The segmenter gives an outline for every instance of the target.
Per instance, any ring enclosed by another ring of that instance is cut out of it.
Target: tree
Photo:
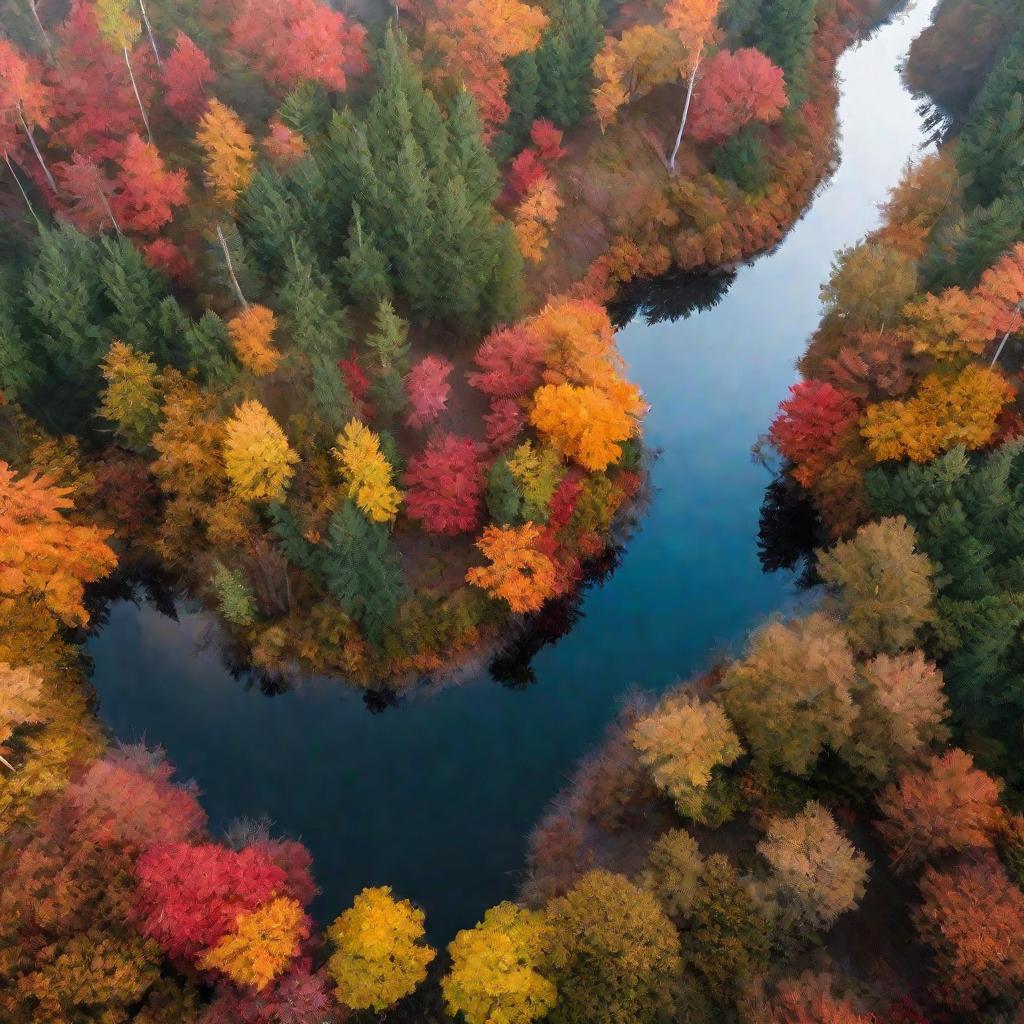
[[[590,471],[602,471],[621,457],[623,442],[634,436],[638,428],[630,406],[617,401],[617,397],[592,386],[579,387],[565,383],[554,385],[544,385],[535,392],[530,417],[531,424],[558,449]]]
[[[903,313],[906,323],[900,334],[915,354],[926,354],[938,361],[957,361],[983,352],[994,335],[984,307],[974,296],[957,287],[945,289],[940,295],[925,294],[906,306]]]
[[[235,354],[241,364],[255,376],[260,377],[272,374],[277,368],[284,355],[273,345],[273,337],[277,327],[277,320],[273,312],[265,306],[254,304],[246,307],[226,324]]]
[[[494,598],[506,601],[512,611],[517,614],[538,611],[556,591],[556,566],[550,557],[539,549],[540,529],[531,522],[518,527],[503,527],[487,526],[476,545],[490,562],[490,566],[469,568],[466,575],[467,582],[486,590]]]
[[[946,853],[991,848],[1000,813],[998,800],[1000,783],[974,766],[972,756],[958,749],[953,749],[940,756],[931,756],[925,769],[908,768],[878,796],[877,805],[884,818],[876,826],[889,847],[892,864],[899,870],[916,866],[929,857]]]
[[[821,287],[820,297],[825,313],[840,320],[845,330],[879,330],[898,321],[901,311],[917,290],[916,260],[893,248],[877,242],[863,242],[856,246],[840,249],[834,258],[828,283]]]
[[[111,200],[111,206],[121,228],[141,234],[153,234],[172,220],[174,208],[187,203],[186,181],[187,177],[184,171],[168,172],[155,146],[142,140],[138,135],[133,133],[125,142],[117,190]]]
[[[454,367],[449,360],[433,355],[426,355],[415,364],[405,379],[405,385],[409,400],[410,410],[406,420],[408,426],[421,429],[436,419],[446,407],[451,387],[448,380]]]
[[[71,525],[63,514],[74,506],[68,496],[70,488],[55,486],[53,480],[34,471],[18,478],[8,463],[0,461],[0,595],[39,601],[67,626],[86,626],[89,616],[83,604],[84,585],[102,579],[115,568],[116,557],[105,541],[111,532],[91,526]]]
[[[206,88],[217,78],[209,59],[185,32],[178,31],[174,48],[162,66],[162,79],[164,90],[164,102],[176,117],[185,122],[194,123],[206,107]]]
[[[396,519],[402,495],[392,483],[393,469],[381,449],[379,436],[357,420],[352,419],[337,438],[337,446],[332,451],[348,487],[348,497],[353,500],[362,512],[376,523],[391,523]]]
[[[830,550],[818,552],[818,571],[824,581],[834,589],[829,603],[840,616],[854,650],[861,654],[894,653],[913,646],[919,629],[934,618],[933,609],[935,568],[927,555],[917,550],[918,539],[914,530],[902,515],[863,525],[851,540],[839,543]]]
[[[255,400],[247,400],[237,407],[226,425],[223,455],[225,469],[236,495],[243,501],[280,501],[294,473],[293,465],[299,461],[298,455],[292,450],[283,431],[263,405]]]
[[[907,767],[915,756],[932,743],[945,739],[948,733],[943,724],[947,711],[942,674],[919,650],[894,656],[882,654],[859,666],[856,693],[857,714],[849,737],[840,750],[841,755],[858,773],[875,782],[885,781],[899,770]]]
[[[473,530],[478,525],[482,511],[485,484],[484,469],[476,442],[447,433],[431,439],[424,450],[411,458],[403,479],[407,487],[407,513],[410,518],[418,520],[428,532],[453,536]]]
[[[830,974],[806,971],[797,978],[788,978],[780,981],[772,999],[751,1007],[747,1014],[751,1024],[838,1024],[873,1024],[876,1015],[860,1013],[851,1000],[834,995],[835,980]]]
[[[446,1004],[452,1015],[461,1013],[468,1024],[527,1024],[547,1015],[558,997],[555,987],[541,971],[549,934],[548,927],[541,913],[521,908],[510,902],[504,902],[487,911],[482,921],[473,928],[460,931],[448,948],[452,963],[450,970],[441,983]]]
[[[221,563],[217,561],[212,582],[218,601],[221,614],[226,621],[236,626],[251,626],[255,620],[257,609],[252,589],[242,572],[238,570],[230,570]]]
[[[817,613],[788,624],[773,623],[760,629],[752,636],[746,657],[728,667],[723,681],[725,709],[759,759],[798,775],[807,775],[826,746],[839,748],[855,716],[850,693],[854,682],[854,665],[850,648],[841,630],[824,615]]]
[[[790,386],[790,397],[780,404],[779,412],[772,422],[769,433],[770,439],[785,459],[794,464],[791,473],[794,479],[804,487],[811,487],[835,462],[841,452],[843,439],[847,432],[860,419],[860,403],[851,393],[836,388],[828,381],[806,380]]]
[[[357,896],[352,907],[341,914],[325,933],[335,949],[328,962],[328,969],[337,984],[336,997],[341,1004],[354,1010],[371,1009],[383,1011],[414,990],[426,976],[427,967],[435,956],[435,950],[422,942],[424,914],[407,900],[395,900],[390,887],[366,888]]]
[[[787,103],[782,71],[757,49],[744,48],[733,52],[721,50],[708,60],[695,92],[690,132],[693,138],[702,142],[713,141],[721,143],[751,122],[774,124],[780,119]]]
[[[945,870],[927,867],[919,883],[923,901],[915,916],[915,923],[922,938],[932,947],[937,977],[934,987],[937,995],[947,1006],[964,1011],[978,1011],[988,998],[999,998],[1016,992],[1024,981],[1024,948],[1020,942],[1024,930],[1024,893],[1009,880],[1003,867],[993,856],[976,861],[962,861]]]
[[[952,378],[932,373],[922,381],[914,395],[905,400],[883,402],[867,408],[861,432],[875,461],[908,458],[916,462],[926,462],[960,444],[972,450],[984,446],[996,434],[998,416],[1014,395],[1013,389],[1001,374],[991,369],[970,364]]]
[[[261,991],[286,971],[293,960],[300,953],[301,943],[309,936],[309,923],[299,903],[287,897],[278,897],[255,909],[241,912],[235,920],[233,927],[202,955],[197,965],[203,970],[218,970],[238,985]]]
[[[132,65],[130,51],[136,44],[141,32],[141,23],[129,14],[129,0],[96,0],[95,9],[97,26],[102,37],[111,47],[122,52],[128,72],[129,78],[148,138],[151,142],[152,135],[146,110],[141,96]]]
[[[467,380],[471,385],[492,398],[515,398],[531,392],[540,384],[545,352],[544,342],[524,324],[500,328],[486,337],[473,357],[477,369],[467,374]]]
[[[556,1024],[652,1024],[667,1004],[671,977],[679,971],[678,939],[673,926],[652,895],[618,875],[603,871],[592,871],[580,878],[567,894],[550,901],[545,910],[552,935],[548,949],[549,974],[557,989],[559,999],[548,1018]]]
[[[33,126],[37,125],[44,130],[48,128],[52,114],[52,97],[35,62],[21,54],[14,45],[4,38],[0,38],[0,110],[5,111],[5,118],[16,119],[23,129],[41,169],[52,191],[57,191],[53,177],[38,147],[33,132]],[[12,132],[10,138],[12,150],[16,135]]]
[[[642,885],[654,894],[667,914],[677,923],[687,918],[697,896],[704,863],[697,841],[684,829],[671,829],[658,838],[649,850],[647,865],[641,877]]]
[[[725,856],[717,853],[707,857],[689,916],[690,927],[681,937],[684,964],[694,969],[702,979],[708,993],[719,1005],[731,1002],[750,976],[760,972],[766,963],[771,940],[771,927]]]
[[[157,385],[157,368],[147,354],[137,352],[130,346],[115,340],[104,358],[101,369],[106,385],[102,395],[100,415],[114,423],[116,435],[131,448],[144,451],[159,426],[160,414],[160,397]]]
[[[77,230],[86,234],[96,234],[110,226],[119,231],[120,227],[110,203],[117,185],[95,163],[75,152],[70,161],[55,164],[54,172],[60,184],[60,191],[64,205],[58,215],[72,224]]]
[[[716,770],[733,764],[744,752],[738,737],[720,705],[712,701],[704,702],[688,693],[667,698],[650,715],[637,719],[630,731],[630,741],[660,790],[672,800],[680,814],[702,823],[713,825],[720,823],[722,810],[717,804],[712,781]]]
[[[775,818],[770,821],[765,837],[758,845],[758,851],[771,866],[773,895],[782,907],[783,919],[792,926],[814,929],[831,927],[840,915],[855,908],[864,893],[869,861],[854,848],[825,807],[812,800],[793,818]]]
[[[812,44],[817,6],[815,0],[780,0],[762,8],[760,23],[756,31],[756,44],[784,73],[791,108],[804,102],[807,90],[807,73],[812,53]]]
[[[155,940],[172,959],[196,962],[234,928],[239,914],[252,911],[272,900],[285,887],[286,873],[265,854],[255,849],[232,850],[218,844],[208,843],[194,845],[179,843],[157,843],[144,851],[136,864],[138,911],[142,934]]]
[[[41,720],[40,704],[43,693],[42,679],[36,670],[26,667],[13,667],[4,661],[0,666],[0,682],[3,696],[0,700],[0,749],[3,749],[16,730],[23,725],[38,724]],[[11,771],[16,771],[7,759],[0,755],[0,762]]]
[[[219,203],[229,208],[233,206],[239,196],[249,185],[253,178],[254,147],[252,138],[236,113],[216,99],[211,97],[199,122],[197,140],[204,152],[207,181]]]

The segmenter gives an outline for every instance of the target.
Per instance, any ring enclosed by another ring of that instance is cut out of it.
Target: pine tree
[[[510,83],[506,99],[511,111],[495,144],[495,151],[501,159],[507,160],[528,144],[530,128],[537,116],[540,100],[540,77],[536,51],[528,51],[509,61]],[[545,44],[542,39],[542,49]]]
[[[237,297],[231,275],[232,270],[246,301],[254,301],[262,295],[264,288],[264,279],[258,268],[246,241],[232,220],[221,225],[231,264],[229,268],[219,239],[215,237],[209,243],[209,264],[214,282],[221,292]]]
[[[579,122],[588,113],[593,81],[592,67],[594,58],[601,48],[604,35],[600,0],[561,0],[553,6],[550,26],[537,51],[537,64],[540,80],[537,115],[545,118],[566,129]]]
[[[486,498],[488,513],[491,520],[499,526],[519,525],[526,521],[523,512],[523,498],[518,482],[509,467],[507,458],[503,456],[496,460],[489,471]]]
[[[316,354],[336,362],[347,355],[351,347],[352,337],[351,325],[345,312],[338,302],[328,279],[317,266],[311,254],[294,244],[286,260],[284,280],[279,295],[279,305],[287,317],[292,338],[301,351],[311,358]]]
[[[122,236],[108,237],[100,241],[101,254],[99,272],[107,299],[114,310],[107,324],[112,334],[136,348],[149,353],[161,364],[172,363],[176,339],[163,333],[159,309],[166,295],[168,284],[165,275],[149,266],[131,241]]]
[[[10,267],[0,271],[0,393],[7,402],[18,401],[28,397],[32,391],[38,371],[20,325],[24,314],[21,301],[21,282]]]
[[[378,368],[385,371],[394,370],[402,377],[409,369],[410,350],[408,340],[408,324],[396,312],[390,300],[384,299],[379,304],[374,322],[374,330],[365,338],[365,345],[372,355]]]
[[[811,46],[815,24],[817,0],[775,0],[763,8],[756,46],[783,70],[791,108],[798,107],[806,97],[807,73],[811,55]]]
[[[198,370],[201,378],[205,383],[215,386],[227,386],[237,377],[238,368],[231,354],[231,345],[227,328],[222,319],[213,311],[207,310],[199,320],[192,322],[187,320],[183,336],[186,364]]]
[[[337,268],[348,293],[356,304],[366,307],[374,307],[383,299],[393,297],[393,292],[389,271],[388,261],[380,249],[373,234],[364,228],[361,210],[357,202],[352,204],[353,215],[346,244],[346,252],[337,262]]]
[[[481,125],[475,101],[471,93],[464,89],[457,94],[451,105],[447,127],[449,143],[448,163],[451,175],[461,177],[471,200],[478,204],[491,204],[497,197],[499,190],[497,169],[482,140]]]
[[[301,229],[302,218],[296,201],[282,177],[272,166],[264,164],[257,170],[250,185],[240,197],[238,205],[238,223],[248,248],[262,272],[271,277],[280,273],[291,251],[293,242],[302,238]]]

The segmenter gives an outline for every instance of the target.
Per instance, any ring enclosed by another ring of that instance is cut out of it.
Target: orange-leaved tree
[[[255,376],[259,377],[274,373],[284,356],[273,344],[273,338],[277,325],[276,317],[270,309],[262,305],[251,304],[227,323],[227,327],[235,354],[241,363]]]
[[[555,593],[557,578],[556,567],[552,559],[537,547],[541,536],[540,528],[531,522],[518,527],[487,526],[476,545],[491,562],[488,566],[470,568],[465,576],[468,582],[488,591],[494,598],[506,601],[513,612],[520,614],[536,611]]]

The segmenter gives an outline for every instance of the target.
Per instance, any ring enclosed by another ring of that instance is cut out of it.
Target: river
[[[499,685],[487,674],[371,714],[358,691],[314,678],[276,697],[243,685],[224,668],[217,650],[201,643],[208,628],[204,616],[183,612],[177,622],[144,603],[119,602],[110,607],[108,624],[89,644],[101,718],[117,737],[163,745],[182,777],[196,779],[215,833],[236,817],[270,817],[276,833],[300,837],[312,852],[322,893],[313,908],[318,920],[329,921],[365,886],[387,884],[425,908],[430,938],[442,944],[518,887],[529,831],[633,688],[660,690],[705,665],[717,653],[737,646],[753,623],[797,599],[793,575],[763,573],[757,555],[758,513],[768,476],[749,454],[796,375],[794,365],[819,317],[818,292],[836,248],[853,243],[878,223],[878,208],[908,159],[918,155],[926,137],[914,101],[903,87],[897,68],[914,36],[928,23],[932,3],[913,9],[841,58],[842,166],[778,249],[742,269],[718,306],[674,323],[634,320],[619,333],[620,349],[653,408],[645,424],[645,443],[661,452],[652,470],[653,497],[614,574],[584,595],[580,619],[565,638],[542,649],[533,660],[534,682],[518,689]]]

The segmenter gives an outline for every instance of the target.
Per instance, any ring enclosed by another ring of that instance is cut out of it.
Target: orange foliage
[[[629,408],[617,402],[614,396],[591,386],[578,387],[571,384],[543,385],[535,394],[529,422],[556,447],[590,471],[602,471],[621,457],[621,443],[634,435],[639,427]]]
[[[200,121],[197,139],[204,152],[207,180],[218,201],[228,207],[232,206],[240,194],[252,182],[254,154],[253,139],[236,113],[216,99],[211,99]]]
[[[227,325],[236,357],[254,376],[261,377],[274,372],[282,359],[282,353],[272,345],[277,323],[274,313],[266,307],[254,304],[249,306],[229,321]]]
[[[556,592],[556,568],[554,562],[537,548],[542,533],[534,523],[527,523],[520,527],[504,527],[488,526],[475,546],[492,562],[488,567],[472,567],[466,574],[467,582],[486,590],[495,598],[506,601],[513,612],[520,614],[536,611]]]

